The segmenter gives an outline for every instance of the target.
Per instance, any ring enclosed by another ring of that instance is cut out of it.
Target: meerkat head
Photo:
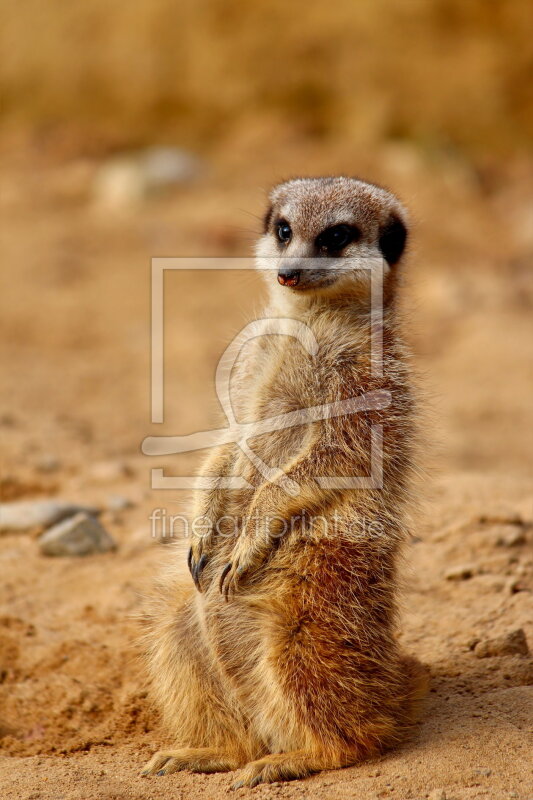
[[[263,271],[273,294],[286,293],[299,302],[318,297],[352,296],[359,299],[368,296],[372,269],[382,268],[384,273],[385,302],[392,296],[396,283],[395,274],[405,248],[407,237],[407,213],[395,196],[384,189],[357,179],[345,177],[295,178],[277,186],[270,193],[270,204],[264,220],[264,231],[256,250],[258,267]]]

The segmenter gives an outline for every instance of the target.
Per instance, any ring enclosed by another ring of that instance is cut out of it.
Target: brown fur
[[[276,269],[286,259],[313,255],[312,244],[322,228],[345,221],[360,227],[362,237],[341,255],[355,268],[330,282],[304,289],[279,287],[270,269],[265,273],[273,293],[267,317],[293,317],[309,325],[320,345],[316,357],[309,356],[298,341],[286,336],[262,337],[246,346],[237,381],[238,420],[251,421],[310,406],[337,401],[378,389],[392,392],[389,408],[328,419],[253,437],[248,443],[267,464],[281,467],[302,489],[294,498],[277,484],[263,479],[242,452],[231,444],[212,452],[202,474],[244,476],[255,488],[237,492],[217,489],[199,494],[194,512],[213,521],[209,533],[192,541],[192,568],[203,558],[197,591],[186,569],[185,543],[178,544],[148,615],[148,662],[154,695],[174,738],[176,748],[155,754],[144,774],[164,774],[182,769],[206,772],[242,769],[235,787],[302,777],[316,771],[351,765],[397,742],[416,716],[416,704],[424,692],[425,679],[418,664],[401,653],[395,638],[397,560],[406,533],[415,437],[408,360],[397,329],[395,299],[398,265],[386,269],[382,376],[372,375],[370,353],[369,278],[356,270],[362,259],[380,258],[379,235],[391,214],[405,221],[405,211],[390,193],[352,178],[293,180],[273,190],[266,232],[258,247],[259,264],[274,257]],[[321,489],[313,477],[369,474],[370,427],[383,425],[383,489]],[[273,227],[280,216],[289,222],[293,232],[290,244],[280,245]],[[214,525],[223,515],[235,515],[244,520],[235,532]],[[276,535],[284,520],[292,523],[284,536]],[[267,533],[264,522],[268,516],[277,518]],[[333,513],[338,525],[331,534]],[[321,518],[310,526],[309,516]]]

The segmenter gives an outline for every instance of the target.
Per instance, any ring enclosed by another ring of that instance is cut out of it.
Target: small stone
[[[92,464],[90,471],[90,476],[93,482],[98,483],[108,483],[125,479],[131,477],[133,473],[128,464],[122,461],[103,461]]]
[[[98,514],[98,510],[80,505],[52,500],[39,500],[35,501],[23,501],[0,504],[0,531],[20,531],[40,527],[46,528],[80,512],[84,512],[94,515]]]
[[[35,467],[37,471],[45,474],[55,472],[60,468],[61,464],[60,460],[55,456],[51,454],[45,454],[38,458],[36,462]]]
[[[202,165],[197,157],[182,149],[169,147],[150,147],[142,154],[140,161],[148,188],[152,192],[156,192],[172,186],[188,182],[198,177],[202,169]]]
[[[118,512],[129,509],[134,507],[134,503],[128,498],[118,495],[112,495],[107,499],[106,510],[114,512]]]
[[[511,594],[516,594],[516,593],[529,590],[529,587],[526,581],[516,578],[512,578],[509,583],[508,588]]]
[[[106,552],[117,549],[115,541],[97,519],[85,513],[80,513],[50,528],[40,537],[39,542],[41,553],[48,556],[83,556],[99,552]]]
[[[462,564],[448,569],[444,574],[445,579],[451,581],[463,581],[472,578],[477,569],[474,565],[468,564]]]
[[[492,639],[481,641],[475,646],[474,651],[475,655],[480,658],[492,657],[510,655],[521,655],[525,656],[529,654],[529,650],[527,640],[524,631],[520,628],[502,636]]]
[[[439,788],[440,789],[436,789],[432,790],[428,796],[428,800],[446,800],[446,794],[444,790]]]
[[[104,211],[122,210],[136,207],[144,200],[147,194],[147,188],[142,169],[136,161],[128,158],[115,158],[104,164],[96,173],[92,189],[96,205]]]
[[[152,147],[136,153],[114,157],[101,165],[94,176],[93,187],[93,195],[97,206],[106,211],[121,210],[135,208],[152,196],[157,195],[172,187],[186,183],[196,178],[201,172],[201,163],[196,157],[185,151],[175,148]]]
[[[492,770],[489,768],[482,767],[484,768],[478,768],[474,769],[474,774],[479,776],[488,777],[492,774]]]
[[[513,547],[525,544],[527,540],[523,526],[513,525],[502,526],[501,527],[496,538],[496,545],[502,547]]]

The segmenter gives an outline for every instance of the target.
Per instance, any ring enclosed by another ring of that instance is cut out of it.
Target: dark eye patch
[[[382,254],[387,263],[392,266],[399,261],[405,248],[407,237],[407,231],[405,225],[395,214],[392,214],[380,231],[379,246]]]
[[[337,253],[343,250],[349,244],[360,239],[360,230],[355,226],[347,224],[339,224],[326,229],[319,234],[315,241],[316,247],[321,250],[331,253]]]

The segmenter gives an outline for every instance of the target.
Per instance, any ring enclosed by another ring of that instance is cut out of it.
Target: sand
[[[101,519],[120,545],[116,552],[77,559],[47,558],[39,554],[35,530],[0,536],[0,797],[19,800],[172,800],[225,797],[232,777],[183,774],[145,779],[139,771],[152,752],[169,742],[146,695],[136,645],[136,615],[159,562],[170,556],[148,518],[155,507],[177,514],[188,503],[184,494],[150,488],[150,467],[165,466],[169,473],[188,474],[193,458],[150,459],[140,454],[141,439],[153,433],[185,433],[209,426],[216,403],[211,375],[221,350],[258,307],[261,289],[253,274],[182,275],[167,281],[166,418],[163,427],[149,424],[149,260],[152,255],[247,255],[258,221],[263,205],[262,189],[283,173],[351,170],[354,158],[348,150],[328,154],[311,144],[288,159],[280,142],[275,169],[259,159],[252,134],[235,148],[214,153],[205,177],[172,195],[110,213],[90,199],[95,163],[81,159],[67,162],[20,147],[6,153],[2,242],[6,264],[1,287],[0,352],[3,376],[0,427],[6,466],[1,477],[4,499],[56,498],[105,507],[111,494],[131,499],[133,506],[120,511],[104,510]],[[394,186],[412,209],[415,231],[406,289],[407,327],[422,388],[428,476],[422,485],[420,518],[406,552],[401,639],[428,667],[432,681],[422,720],[404,746],[368,763],[289,784],[258,787],[253,796],[342,800],[351,798],[530,800],[533,795],[531,749],[533,662],[526,654],[477,657],[475,644],[522,628],[533,650],[533,535],[531,359],[533,292],[529,270],[533,245],[527,222],[533,211],[530,164],[511,164],[492,175],[490,188],[460,162],[430,163],[396,146],[362,158],[358,171]]]

